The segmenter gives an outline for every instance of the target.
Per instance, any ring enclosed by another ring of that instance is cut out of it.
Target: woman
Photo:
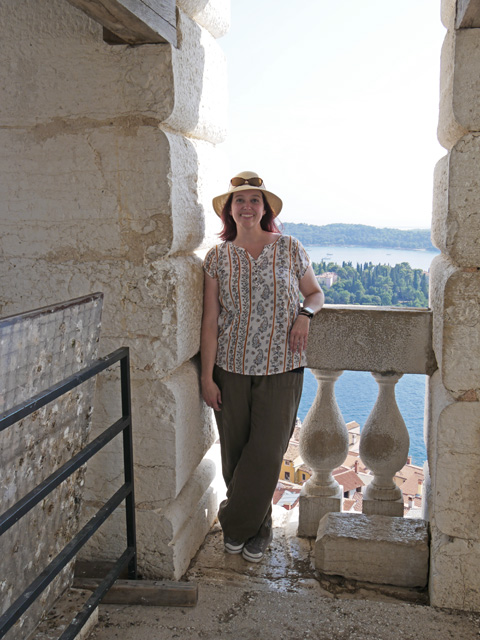
[[[294,427],[303,384],[303,371],[310,321],[323,305],[324,297],[305,250],[297,240],[279,232],[274,220],[282,208],[282,200],[266,189],[262,179],[254,172],[243,172],[232,178],[228,192],[213,199],[213,207],[223,221],[222,243],[209,250],[204,262],[205,282],[201,345],[202,372],[201,376],[202,394],[206,404],[214,409],[220,438],[223,476],[227,487],[227,498],[220,504],[219,519],[223,530],[225,550],[230,553],[242,553],[245,560],[259,562],[272,539],[271,504],[283,458]],[[305,298],[300,307],[299,290]]]

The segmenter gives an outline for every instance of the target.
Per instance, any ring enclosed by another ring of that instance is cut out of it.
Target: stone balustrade
[[[319,382],[316,397],[304,421],[300,438],[300,454],[313,473],[301,490],[298,536],[316,537],[321,518],[328,513],[342,511],[343,489],[332,476],[332,471],[343,463],[348,453],[348,431],[335,399],[334,384],[344,370],[370,371],[378,383],[379,391],[376,402],[362,431],[360,443],[360,457],[375,476],[365,492],[362,512],[367,515],[403,516],[403,501],[401,491],[393,482],[394,475],[406,464],[409,446],[408,432],[395,400],[395,385],[404,373],[431,375],[437,367],[432,348],[432,312],[426,309],[416,309],[327,305],[312,321],[306,362]]]

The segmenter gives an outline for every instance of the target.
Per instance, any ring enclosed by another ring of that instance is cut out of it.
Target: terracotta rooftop
[[[364,486],[364,482],[360,478],[353,470],[345,470],[341,468],[334,470],[332,474],[339,484],[343,486],[344,492],[350,491]]]
[[[356,429],[360,430],[360,426],[358,422],[354,421],[349,421],[351,422],[346,423],[347,430],[351,430]]]

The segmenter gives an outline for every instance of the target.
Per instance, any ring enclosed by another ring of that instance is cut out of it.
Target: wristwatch
[[[299,313],[302,315],[304,315],[311,319],[314,316],[314,312],[311,308],[307,307],[302,307]]]

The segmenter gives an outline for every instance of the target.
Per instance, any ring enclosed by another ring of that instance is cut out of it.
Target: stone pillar
[[[139,572],[147,577],[180,578],[207,532],[216,513],[215,495],[209,486],[215,469],[203,457],[214,439],[211,418],[199,397],[197,352],[199,348],[203,277],[200,259],[194,255],[210,230],[211,196],[224,186],[223,157],[217,146],[224,139],[226,128],[226,72],[224,56],[215,40],[228,27],[228,0],[177,2],[179,48],[166,44],[135,46],[104,44],[101,26],[64,0],[20,0],[0,5],[1,55],[0,143],[3,150],[0,192],[2,260],[0,279],[4,315],[102,290],[105,297],[100,355],[125,344],[132,349],[132,398],[138,534]],[[86,497],[92,507],[113,493],[121,470],[120,447],[114,444],[101,460],[89,465]],[[106,559],[123,547],[118,525],[105,525],[88,550],[88,558]],[[97,388],[95,421],[104,423],[119,416],[109,391],[117,381],[107,376]]]
[[[312,472],[312,477],[303,485],[300,495],[298,536],[316,537],[321,518],[329,512],[341,512],[343,503],[343,487],[332,477],[332,471],[343,463],[348,453],[348,431],[334,395],[334,383],[344,371],[331,371],[311,369],[318,381],[318,387],[315,399],[304,421],[300,434],[300,455]]]
[[[428,511],[431,522],[430,600],[432,605],[467,610],[480,610],[480,510],[478,502],[478,453],[480,446],[480,128],[480,28],[455,28],[456,3],[452,0],[445,0],[442,7],[443,23],[448,28],[442,52],[439,139],[448,152],[436,166],[432,232],[433,242],[443,253],[433,262],[430,280],[431,304],[434,314],[433,345],[439,368],[429,382],[427,447],[430,478],[428,494]],[[465,3],[480,6],[480,1]]]
[[[379,386],[379,393],[375,404],[362,430],[359,450],[362,461],[374,474],[374,479],[366,488],[363,501],[362,512],[368,515],[404,516],[404,504],[402,492],[393,480],[394,476],[407,462],[409,447],[409,434],[402,416],[398,408],[395,397],[395,386],[402,374],[388,374],[372,373]]]

